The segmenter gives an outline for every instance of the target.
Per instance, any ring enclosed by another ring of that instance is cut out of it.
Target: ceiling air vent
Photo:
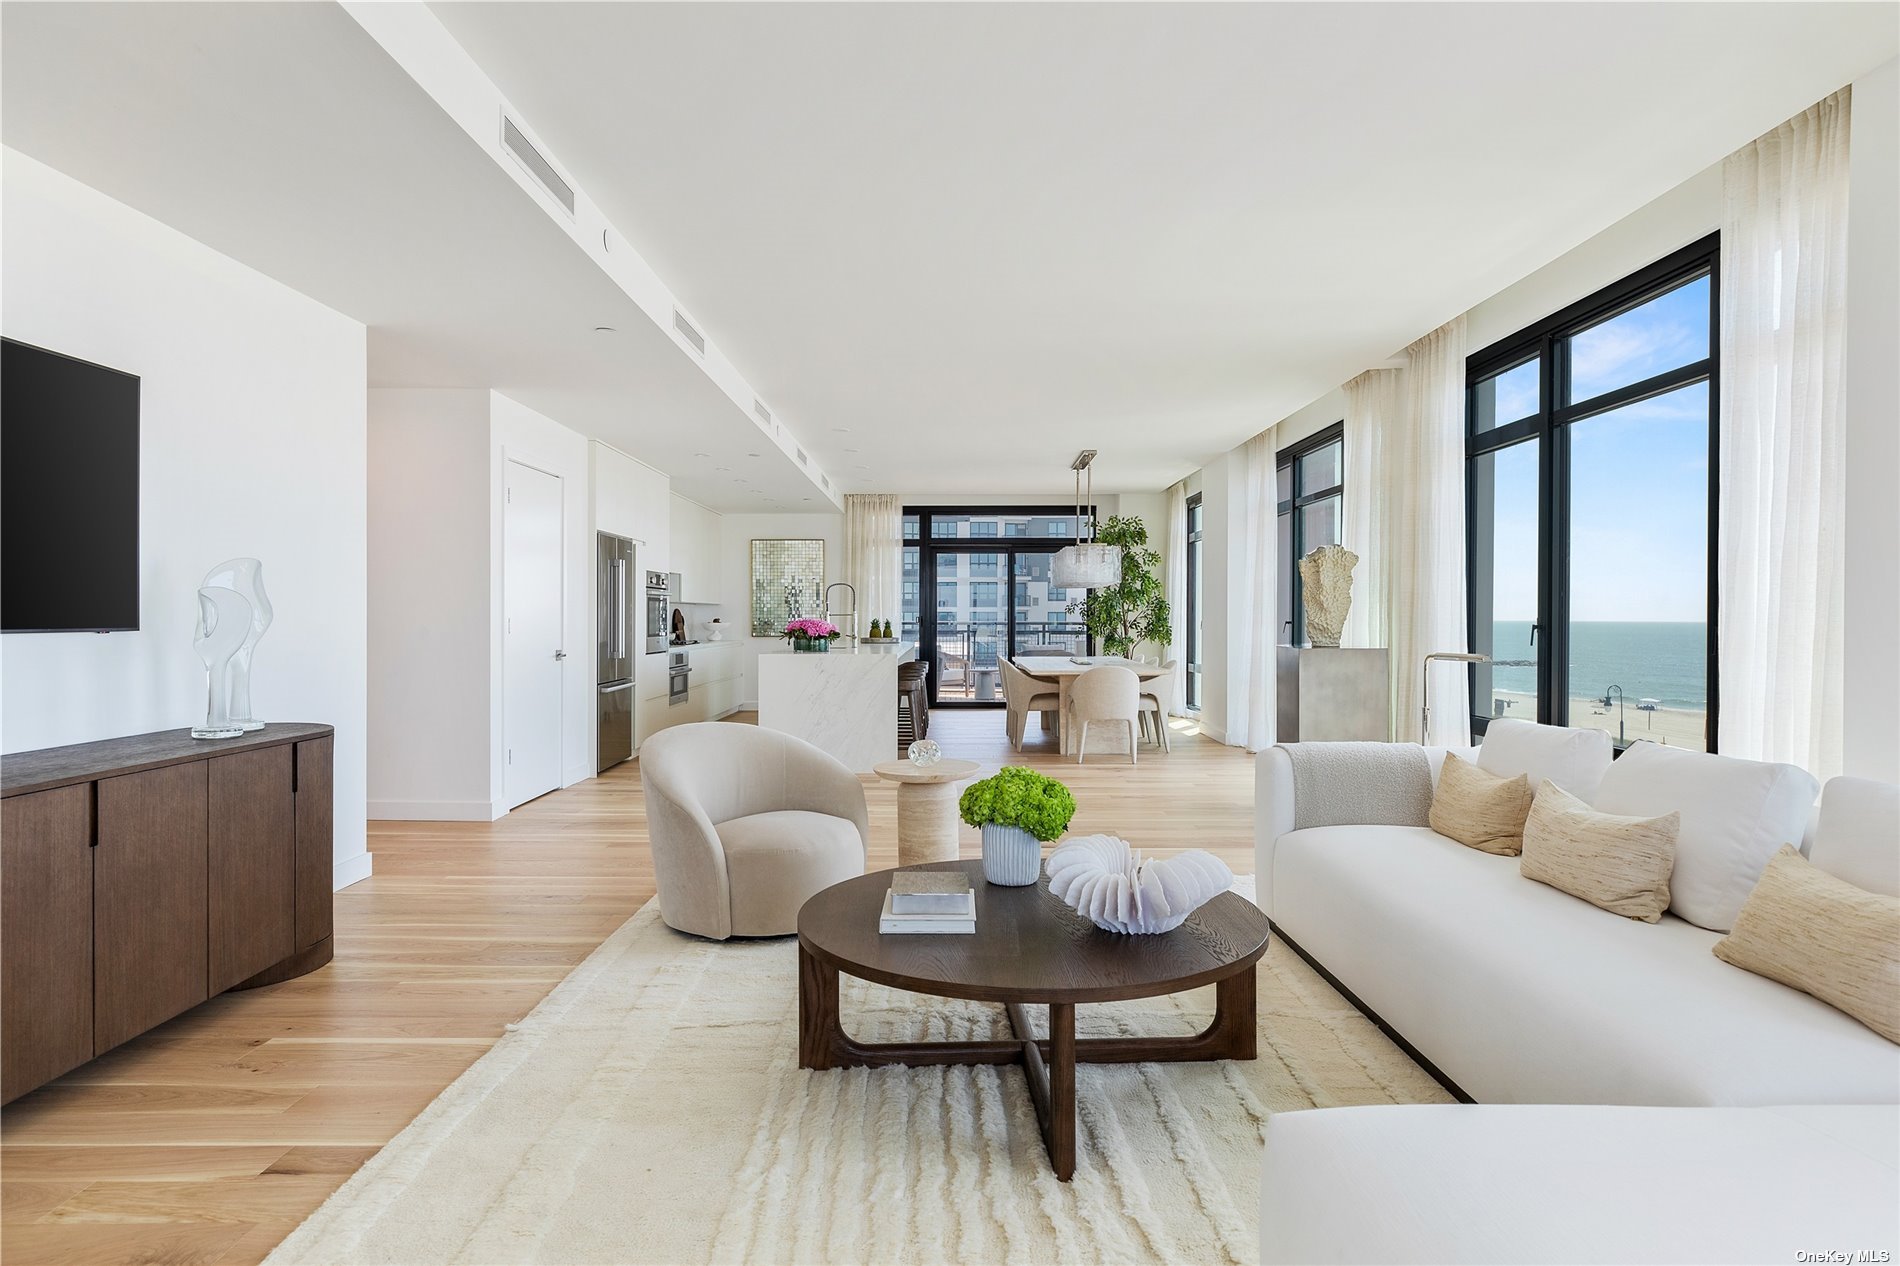
[[[826,491],[829,491],[831,486],[828,475],[821,475],[821,481],[822,485]]]
[[[797,459],[802,466],[808,463],[808,457],[806,451],[795,446]]]
[[[759,400],[755,397],[753,404],[753,412],[762,422],[768,425],[772,423],[772,416],[768,408]]]
[[[559,175],[551,164],[504,113],[502,120],[502,142],[505,148],[528,172],[540,185],[566,209],[570,216],[574,214],[576,205],[574,191]]]
[[[706,342],[703,334],[675,307],[673,311],[673,326],[695,350],[703,355],[706,347]]]

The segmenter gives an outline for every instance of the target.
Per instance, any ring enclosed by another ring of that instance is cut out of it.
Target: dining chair
[[[1167,722],[1169,701],[1178,661],[1161,662],[1158,656],[1152,661],[1143,661],[1160,664],[1164,671],[1162,675],[1141,682],[1141,707],[1144,724],[1152,719],[1158,744],[1165,751],[1172,752]]]
[[[1033,677],[1006,659],[999,659],[1006,709],[1006,729],[1010,743],[1015,750],[1021,751],[1027,717],[1033,711],[1044,716],[1043,730],[1048,730],[1047,717],[1059,710],[1060,696],[1054,683]]]
[[[1120,723],[1127,727],[1131,765],[1137,762],[1138,722],[1140,714],[1140,679],[1134,670],[1120,665],[1097,665],[1078,674],[1069,686],[1069,724],[1076,736],[1077,762],[1082,763],[1090,724],[1096,722]]]

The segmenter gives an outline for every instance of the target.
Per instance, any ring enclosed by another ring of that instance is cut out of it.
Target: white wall
[[[490,687],[489,448],[490,400],[487,390],[380,388],[369,391],[368,502],[369,534],[369,816],[377,818],[490,821],[497,797],[490,783]]]
[[[1892,61],[1854,83],[1848,262],[1846,376],[1846,520],[1845,773],[1900,782],[1900,524],[1900,359],[1895,356],[1900,344],[1900,61]]]
[[[196,618],[195,591],[207,569],[232,556],[259,557],[276,615],[256,654],[253,699],[262,719],[322,722],[335,726],[335,878],[340,887],[370,873],[365,834],[366,765],[365,327],[26,157],[7,149],[0,160],[7,248],[0,262],[0,302],[6,336],[141,375],[140,632],[107,634],[20,634],[0,638],[0,751],[13,752],[190,725],[204,716],[205,674],[191,647]]]
[[[738,644],[740,683],[738,695],[743,708],[756,708],[758,698],[756,665],[759,652],[780,645],[780,639],[750,637],[750,542],[754,539],[823,539],[826,544],[826,584],[844,578],[843,541],[843,516],[837,513],[787,514],[725,514],[718,519],[721,531],[720,552],[722,561],[721,604],[733,632],[727,636]]]
[[[504,483],[507,461],[518,461],[562,478],[563,492],[564,612],[564,660],[562,742],[563,787],[594,776],[596,724],[594,667],[593,578],[596,557],[590,443],[586,437],[496,392],[491,393],[491,495],[493,508],[490,563],[491,633],[490,684],[496,706],[490,707],[493,740],[491,774],[495,801],[501,805],[505,770],[505,732],[502,631],[504,575],[503,571]]]

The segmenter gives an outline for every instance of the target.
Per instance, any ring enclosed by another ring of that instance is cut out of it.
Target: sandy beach
[[[1614,739],[1618,739],[1620,719],[1622,737],[1618,742],[1647,740],[1697,751],[1706,750],[1705,731],[1706,715],[1705,711],[1659,707],[1652,711],[1641,711],[1635,698],[1619,706],[1615,701],[1606,710],[1600,698],[1572,697],[1568,725],[1606,729]],[[1494,696],[1506,706],[1500,715],[1535,720],[1536,700],[1531,694],[1497,691]]]

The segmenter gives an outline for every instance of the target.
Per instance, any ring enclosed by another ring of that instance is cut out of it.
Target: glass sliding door
[[[916,639],[919,657],[931,665],[928,680],[932,705],[1002,706],[999,660],[1018,654],[1086,654],[1091,646],[1081,614],[1068,612],[1068,605],[1083,592],[1055,587],[1049,581],[1054,553],[1075,535],[1074,508],[916,508],[905,509],[905,635]],[[920,595],[913,606],[911,582],[915,577]]]

